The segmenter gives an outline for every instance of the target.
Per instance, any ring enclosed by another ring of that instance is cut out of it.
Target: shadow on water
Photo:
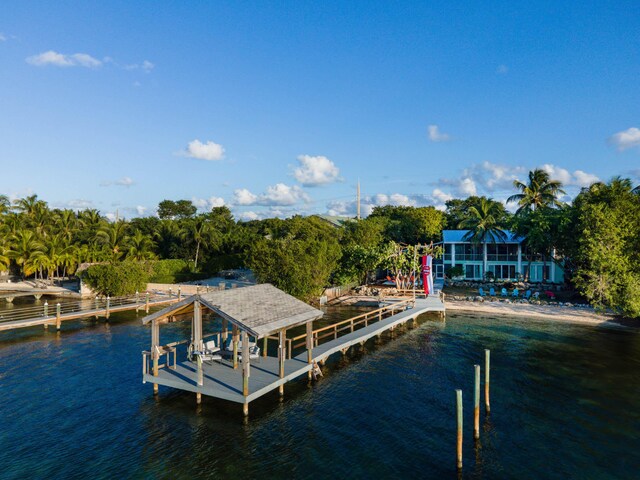
[[[640,467],[640,453],[633,447],[640,441],[640,334],[531,320],[449,315],[445,323],[436,317],[422,316],[418,327],[406,326],[330,359],[323,368],[324,377],[311,385],[304,378],[286,385],[283,400],[274,392],[250,404],[250,420],[243,421],[240,405],[205,397],[197,407],[194,394],[163,388],[155,398],[150,385],[141,384],[141,350],[148,348],[150,331],[139,323],[142,313],[114,314],[107,325],[103,320],[66,323],[62,332],[35,330],[0,336],[0,409],[4,425],[0,431],[0,478],[218,478],[229,475],[257,475],[267,478],[455,478],[455,388],[463,388],[465,432],[463,477],[473,478],[632,478]],[[472,438],[473,363],[482,363],[484,348],[492,349],[492,414],[481,418],[481,440],[476,446]],[[180,339],[188,335],[188,325],[177,323],[162,328],[162,342]],[[326,322],[359,314],[363,310],[328,309]]]

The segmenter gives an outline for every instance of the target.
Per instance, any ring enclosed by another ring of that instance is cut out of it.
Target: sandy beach
[[[598,313],[591,309],[545,305],[538,305],[496,302],[473,302],[456,300],[446,302],[447,312],[472,312],[476,314],[483,314],[540,318],[552,321],[561,321],[613,327],[618,328],[638,328],[638,322],[625,320],[611,314]]]

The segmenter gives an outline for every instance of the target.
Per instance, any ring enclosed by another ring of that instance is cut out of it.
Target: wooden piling
[[[285,347],[286,335],[286,331],[287,330],[283,329],[279,331],[278,361],[279,359],[279,376],[281,379],[284,378],[284,363],[286,354]],[[279,385],[279,394],[282,396],[284,393],[284,384]]]
[[[490,397],[489,393],[490,389],[490,350],[485,348],[485,404],[486,414],[490,414]]]
[[[145,295],[145,312],[148,313],[149,311],[149,292],[146,292]]]
[[[249,414],[249,407],[248,403],[244,403],[243,406],[243,414],[246,418]]]
[[[462,470],[462,451],[463,429],[463,417],[462,394],[462,390],[458,389],[456,391],[456,400],[457,422],[457,443],[456,448],[457,468]]]
[[[247,331],[243,330],[242,333],[242,356],[243,378],[243,394],[246,398],[249,394],[249,388],[250,366],[250,354],[249,337]]]
[[[199,392],[197,392],[196,395],[196,402],[199,406],[201,404],[202,398],[202,394]]]
[[[306,338],[307,358],[308,364],[312,365],[313,361],[313,357],[312,353],[313,349],[313,323],[314,322],[310,321],[306,323]],[[308,380],[311,382],[313,374],[313,369],[308,370]],[[353,328],[353,321],[352,323],[352,330]]]
[[[110,298],[111,297],[107,296],[106,301],[106,311],[105,309],[106,315],[106,319],[109,319],[110,313]]]
[[[266,335],[263,339],[263,343],[262,356],[265,357],[267,356],[268,338]]]
[[[202,359],[201,355],[196,355],[197,363],[197,382],[199,386],[203,386],[203,376]]]
[[[474,439],[478,440],[480,436],[480,426],[479,418],[480,406],[480,365],[474,365],[475,374],[474,395]]]
[[[237,370],[238,364],[238,328],[234,323],[232,326],[232,333],[233,355],[233,368]]]
[[[56,305],[56,326],[57,330],[60,330],[61,326],[61,305],[62,304],[58,303]]]

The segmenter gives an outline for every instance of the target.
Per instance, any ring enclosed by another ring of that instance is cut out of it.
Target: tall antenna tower
[[[357,187],[357,199],[356,204],[357,202],[357,220],[360,220],[361,216],[361,208],[360,206],[361,202],[360,183],[358,178]]]

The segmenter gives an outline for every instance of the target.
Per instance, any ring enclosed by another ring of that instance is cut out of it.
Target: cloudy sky
[[[90,207],[126,216],[149,215],[162,199],[191,199],[202,209],[228,204],[239,219],[310,213],[354,214],[356,182],[360,178],[365,214],[376,204],[441,205],[449,198],[482,193],[501,200],[512,193],[511,183],[539,166],[567,185],[570,196],[594,180],[625,174],[640,182],[640,2],[597,2],[507,2],[444,4],[437,2],[261,2],[251,5],[234,2],[50,2],[6,1],[0,7],[0,192],[13,197],[36,193],[53,206]]]

